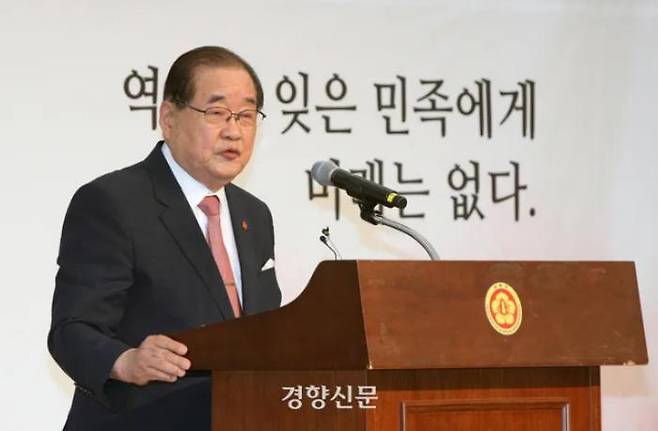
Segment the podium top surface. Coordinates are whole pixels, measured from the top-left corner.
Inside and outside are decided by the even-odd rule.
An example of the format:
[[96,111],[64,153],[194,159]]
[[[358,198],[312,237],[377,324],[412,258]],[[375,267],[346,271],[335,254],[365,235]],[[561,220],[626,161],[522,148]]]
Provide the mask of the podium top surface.
[[621,365],[648,363],[634,263],[630,262],[485,261],[330,261],[319,264],[306,288],[297,299],[280,309],[172,334],[187,345],[194,369],[259,370],[381,369],[417,369]]

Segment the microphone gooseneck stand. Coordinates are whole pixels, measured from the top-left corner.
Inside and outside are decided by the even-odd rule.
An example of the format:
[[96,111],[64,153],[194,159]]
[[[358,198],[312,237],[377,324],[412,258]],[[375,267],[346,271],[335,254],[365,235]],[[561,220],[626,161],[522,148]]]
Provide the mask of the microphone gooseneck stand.
[[421,245],[428,254],[431,260],[440,260],[440,257],[430,242],[418,232],[408,226],[384,217],[380,211],[376,211],[375,207],[379,204],[361,200],[356,200],[356,201],[360,208],[360,215],[363,220],[375,225],[381,224],[390,227],[403,233],[411,237]]

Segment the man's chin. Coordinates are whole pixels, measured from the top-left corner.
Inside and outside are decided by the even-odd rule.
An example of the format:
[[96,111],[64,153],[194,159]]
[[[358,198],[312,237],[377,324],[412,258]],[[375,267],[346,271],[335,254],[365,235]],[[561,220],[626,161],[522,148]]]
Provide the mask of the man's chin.
[[234,178],[238,176],[242,170],[242,166],[229,169],[225,167],[222,168],[213,172],[213,177],[219,182],[223,183],[223,184],[231,182]]

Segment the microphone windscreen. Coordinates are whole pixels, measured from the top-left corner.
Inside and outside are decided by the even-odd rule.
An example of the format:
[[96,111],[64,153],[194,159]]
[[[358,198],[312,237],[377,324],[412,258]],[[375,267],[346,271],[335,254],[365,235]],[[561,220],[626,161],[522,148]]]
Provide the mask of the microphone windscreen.
[[334,171],[339,168],[336,164],[330,161],[318,161],[313,164],[311,171],[312,176],[315,181],[324,186],[332,186],[333,184],[331,178]]

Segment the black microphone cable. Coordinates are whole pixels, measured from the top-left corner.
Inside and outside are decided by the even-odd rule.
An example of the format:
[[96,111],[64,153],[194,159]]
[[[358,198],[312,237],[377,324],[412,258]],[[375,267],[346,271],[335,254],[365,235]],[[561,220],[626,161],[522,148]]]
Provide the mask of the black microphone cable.
[[329,227],[324,227],[326,228],[322,229],[322,234],[319,238],[320,240],[325,246],[331,250],[334,255],[335,260],[339,260],[340,258],[342,261],[342,257],[339,252],[337,248],[330,238]]

